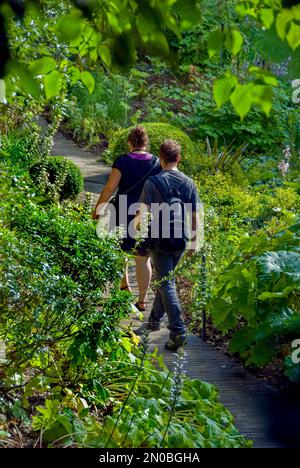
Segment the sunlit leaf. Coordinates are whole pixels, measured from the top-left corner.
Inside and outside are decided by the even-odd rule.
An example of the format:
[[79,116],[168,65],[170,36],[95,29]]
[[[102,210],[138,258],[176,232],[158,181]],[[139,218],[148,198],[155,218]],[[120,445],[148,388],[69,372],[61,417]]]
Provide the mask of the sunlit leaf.
[[254,104],[258,104],[266,115],[269,116],[272,108],[272,86],[260,85],[255,84],[253,88],[252,96],[253,102]]
[[286,37],[288,43],[293,50],[297,49],[299,47],[300,43],[300,26],[294,22],[292,22],[289,30]]
[[10,64],[9,70],[11,70],[12,74],[19,78],[19,84],[22,89],[29,95],[36,99],[40,97],[40,87],[38,81],[34,77],[30,71],[23,65],[15,62]]
[[241,84],[237,84],[233,92],[230,97],[230,100],[234,108],[239,115],[243,119],[245,115],[249,112],[252,104],[252,99],[253,83],[243,85]]
[[112,13],[108,12],[107,15],[108,20],[111,27],[114,33],[119,34],[123,33],[122,32],[122,28],[120,27],[118,19],[116,15]]
[[226,74],[214,81],[213,92],[214,98],[218,107],[220,108],[223,104],[229,100],[231,94],[234,87],[237,83],[238,81],[236,77],[232,75],[228,74]]
[[288,286],[281,291],[275,292],[270,292],[268,291],[264,292],[258,296],[258,299],[262,301],[266,301],[276,299],[288,297],[290,294],[294,289],[294,287],[292,286]]
[[201,16],[201,10],[197,6],[197,0],[177,0],[173,8],[179,16],[180,24],[180,28],[182,31],[188,29],[194,25],[200,20]]
[[49,73],[56,69],[57,65],[57,63],[55,59],[49,56],[48,56],[33,61],[29,66],[30,71],[35,75],[44,75]]
[[236,5],[236,12],[242,16],[246,16],[246,15],[255,17],[256,15],[254,9],[252,8],[250,3],[242,2],[241,2]]
[[292,12],[294,16],[294,17],[296,20],[300,20],[300,2],[297,2],[297,5],[292,6]]
[[49,74],[44,77],[44,86],[45,92],[47,99],[50,99],[59,95],[61,89],[62,83],[62,76],[58,71],[54,70]]
[[287,27],[293,16],[290,10],[282,10],[276,17],[276,29],[278,34],[281,39],[285,39],[287,32]]
[[110,51],[108,47],[103,45],[99,45],[98,48],[98,52],[102,60],[107,67],[110,67],[111,63],[111,55]]
[[278,81],[276,77],[268,70],[266,70],[256,66],[253,66],[249,68],[249,72],[255,75],[256,79],[258,79],[265,83],[265,84],[273,86],[277,86],[278,85]]
[[225,37],[226,37],[225,42],[226,47],[231,50],[231,51],[233,55],[237,55],[241,48],[244,40],[242,34],[237,30],[231,29],[227,31],[226,30]]
[[208,42],[208,50],[209,56],[210,58],[214,56],[215,54],[221,50],[224,44],[225,38],[225,33],[220,30],[214,30],[208,37],[207,44]]
[[259,13],[260,15],[261,20],[264,26],[268,29],[270,28],[274,21],[274,13],[273,9],[269,8],[261,8]]
[[167,39],[163,33],[157,33],[154,38],[147,43],[147,47],[150,53],[167,57],[170,51],[169,46]]
[[70,78],[73,83],[77,82],[80,79],[81,73],[78,67],[73,66],[68,69],[68,73]]
[[57,29],[61,36],[64,40],[69,41],[75,38],[80,34],[81,30],[82,19],[78,16],[76,16],[73,14],[68,14],[70,15],[63,16],[59,21],[57,25]]
[[90,94],[92,93],[94,89],[95,83],[94,77],[87,71],[83,71],[81,74],[81,80],[83,83],[87,88]]

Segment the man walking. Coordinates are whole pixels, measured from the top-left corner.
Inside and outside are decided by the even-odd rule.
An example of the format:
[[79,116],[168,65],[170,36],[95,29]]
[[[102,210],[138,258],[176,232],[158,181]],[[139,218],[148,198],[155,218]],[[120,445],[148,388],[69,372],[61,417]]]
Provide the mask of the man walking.
[[[170,333],[169,339],[165,346],[168,350],[175,350],[184,344],[186,339],[186,331],[182,320],[180,303],[177,295],[174,271],[190,241],[189,254],[193,253],[197,245],[197,235],[198,227],[197,214],[199,203],[197,192],[194,182],[177,168],[181,158],[181,147],[175,140],[165,140],[160,148],[160,160],[162,168],[161,173],[148,179],[145,184],[140,200],[140,211],[136,218],[136,226],[140,226],[146,211],[151,212],[150,247],[151,259],[156,272],[157,286],[156,294],[148,324],[148,328],[153,331],[159,330],[161,321],[165,313],[167,313]],[[190,230],[188,224],[188,218],[190,214]],[[188,230],[192,231],[192,236],[188,235]]]

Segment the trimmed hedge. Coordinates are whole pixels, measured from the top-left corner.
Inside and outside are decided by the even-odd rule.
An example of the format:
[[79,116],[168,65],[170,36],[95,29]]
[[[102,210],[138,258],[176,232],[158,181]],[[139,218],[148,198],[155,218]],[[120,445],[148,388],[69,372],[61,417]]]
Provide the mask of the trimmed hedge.
[[[147,130],[150,141],[150,150],[153,154],[158,155],[161,143],[166,139],[174,139],[182,146],[182,152],[181,169],[190,174],[189,165],[189,161],[193,161],[195,154],[195,148],[193,143],[189,137],[181,130],[171,125],[163,123],[142,123],[143,127]],[[106,156],[110,163],[113,161],[120,155],[128,152],[127,138],[130,131],[133,127],[125,129],[121,129],[114,132],[110,138],[108,150],[106,152]]]
[[[50,183],[54,185],[58,181],[63,177],[64,179],[62,186],[59,190],[59,194],[60,200],[73,199],[82,191],[83,187],[83,178],[81,174],[80,169],[71,161],[64,157],[60,156],[52,156],[47,159],[46,164],[46,170],[48,174],[48,179]],[[42,163],[39,162],[30,168],[30,174],[33,180],[37,179],[41,173],[42,169]]]

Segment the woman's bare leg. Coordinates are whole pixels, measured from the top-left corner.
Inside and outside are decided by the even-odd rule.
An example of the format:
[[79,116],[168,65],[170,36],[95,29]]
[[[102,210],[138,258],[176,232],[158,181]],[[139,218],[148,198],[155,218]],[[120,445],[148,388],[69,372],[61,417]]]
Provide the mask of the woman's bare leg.
[[150,258],[151,257],[137,256],[135,257],[136,267],[136,274],[137,282],[139,290],[139,303],[141,304],[147,302],[147,293],[150,286],[152,274],[152,270]]
[[121,282],[121,290],[126,289],[130,291],[132,291],[131,290],[129,282],[128,269],[128,261],[126,261],[125,270],[124,275]]

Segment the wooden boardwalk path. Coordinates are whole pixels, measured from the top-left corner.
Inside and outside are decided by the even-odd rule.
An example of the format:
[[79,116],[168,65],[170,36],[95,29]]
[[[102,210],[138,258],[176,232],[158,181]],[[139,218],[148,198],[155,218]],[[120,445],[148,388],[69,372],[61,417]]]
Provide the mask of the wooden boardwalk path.
[[[186,359],[185,370],[190,377],[200,379],[216,385],[220,392],[220,400],[231,412],[235,418],[236,425],[242,434],[254,441],[254,447],[300,447],[300,402],[289,401],[279,394],[275,388],[260,381],[253,376],[240,365],[219,352],[214,348],[194,335],[189,335],[187,344],[185,348]],[[110,169],[93,154],[81,148],[58,133],[55,138],[52,155],[63,155],[74,161],[80,168],[85,180],[85,190],[93,195],[93,200],[95,201],[107,179]],[[174,359],[173,353],[166,351],[163,346],[169,334],[164,321],[161,331],[150,333],[150,345],[152,349],[157,347],[164,358],[167,365],[172,366]],[[134,316],[126,322],[132,324],[133,329],[137,331],[141,328],[142,322]],[[130,278],[134,293],[137,294],[134,276],[134,267],[130,266]],[[149,310],[153,297],[152,290],[149,295]],[[146,321],[150,310],[145,313],[144,321]]]

